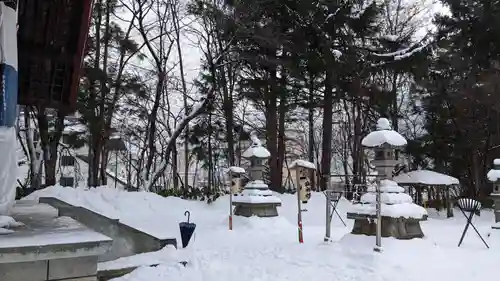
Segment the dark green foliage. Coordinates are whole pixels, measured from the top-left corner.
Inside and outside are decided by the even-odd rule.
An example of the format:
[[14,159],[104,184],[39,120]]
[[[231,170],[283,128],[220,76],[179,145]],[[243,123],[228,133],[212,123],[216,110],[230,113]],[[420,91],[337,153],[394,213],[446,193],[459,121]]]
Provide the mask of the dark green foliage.
[[224,191],[217,191],[215,192],[207,190],[207,187],[200,188],[196,188],[188,187],[190,188],[180,190],[172,189],[163,189],[158,192],[159,196],[168,197],[172,196],[182,198],[182,199],[193,200],[205,201],[209,204],[215,201],[221,196],[225,195]]
[[474,0],[448,0],[443,2],[450,7],[451,16],[438,15],[435,20],[438,29],[433,59],[428,67],[428,73],[422,76],[420,91],[425,94],[420,110],[425,112],[425,128],[428,134],[418,141],[420,152],[425,151],[428,158],[432,160],[437,170],[448,173],[461,179],[464,185],[464,196],[487,195],[490,191],[484,177],[494,158],[499,157],[500,134],[498,109],[500,105],[498,94],[500,72],[498,66],[500,55],[500,1]]

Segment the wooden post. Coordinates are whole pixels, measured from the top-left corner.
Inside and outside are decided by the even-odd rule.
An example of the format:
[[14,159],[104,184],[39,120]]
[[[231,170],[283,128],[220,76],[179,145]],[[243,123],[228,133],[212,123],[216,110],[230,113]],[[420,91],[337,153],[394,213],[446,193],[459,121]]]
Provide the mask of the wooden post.
[[298,211],[297,215],[298,225],[298,237],[299,243],[303,243],[303,235],[302,216],[301,204],[300,191],[300,167],[297,167],[296,172],[296,185],[297,201]]
[[298,237],[299,243],[303,243],[303,234],[302,213],[302,206],[301,208],[302,203],[300,193],[301,188],[300,183],[300,179],[301,169],[305,169],[308,173],[309,170],[315,170],[315,165],[312,163],[307,161],[301,160],[295,160],[289,168],[295,170],[295,175],[296,179],[295,180],[297,196],[297,206],[298,210],[297,215],[298,233]]
[[230,182],[229,191],[230,195],[229,206],[229,230],[233,230],[233,206],[232,208],[233,200],[233,189],[232,191],[233,180],[236,178],[241,178],[241,175],[245,173],[245,169],[238,167],[230,167],[228,172],[230,177]]

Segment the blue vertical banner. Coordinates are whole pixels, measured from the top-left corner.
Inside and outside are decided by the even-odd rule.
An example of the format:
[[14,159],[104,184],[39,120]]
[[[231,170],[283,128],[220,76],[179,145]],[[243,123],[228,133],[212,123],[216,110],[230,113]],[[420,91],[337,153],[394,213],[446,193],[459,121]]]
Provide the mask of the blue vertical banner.
[[0,87],[0,126],[12,127],[16,124],[17,110],[18,84],[18,62],[17,39],[17,0],[0,0],[0,72],[1,76]]

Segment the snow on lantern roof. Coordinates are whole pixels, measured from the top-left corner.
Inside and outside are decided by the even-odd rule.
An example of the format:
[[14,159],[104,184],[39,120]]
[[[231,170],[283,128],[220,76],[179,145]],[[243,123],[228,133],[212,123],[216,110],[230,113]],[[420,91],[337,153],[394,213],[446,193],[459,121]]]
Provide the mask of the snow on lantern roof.
[[487,176],[488,180],[492,182],[496,182],[500,180],[500,169],[498,169],[500,165],[500,159],[494,159],[493,164],[494,164],[494,168],[490,170],[487,174]]
[[270,157],[271,156],[269,151],[262,145],[262,143],[254,133],[250,134],[250,138],[252,142],[251,146],[246,150],[243,152],[242,157],[247,158],[257,158],[266,159]]
[[416,170],[401,174],[393,178],[394,181],[401,184],[413,184],[436,185],[447,186],[454,185],[458,185],[460,181],[456,178],[443,174],[428,170]]
[[[400,187],[397,183],[391,180],[381,180],[380,185],[381,215],[388,217],[398,218],[402,217],[407,218],[424,219],[427,215],[426,209],[413,203],[410,195],[404,193],[404,188]],[[361,204],[357,204],[352,207],[353,213],[368,215],[375,215],[376,211],[377,199],[376,188],[372,187],[368,187],[368,192],[362,195],[360,199]]]
[[378,147],[386,145],[397,147],[401,147],[406,145],[407,143],[406,139],[399,133],[391,129],[390,123],[387,118],[380,118],[377,122],[377,130],[372,132],[365,137],[364,137],[362,141],[362,145],[366,147]]
[[245,188],[252,189],[268,189],[268,186],[264,181],[260,180],[249,181],[245,186]]
[[245,169],[240,167],[234,166],[232,166],[228,168],[229,172],[233,173],[234,174],[243,174],[245,173]]
[[299,160],[301,159],[293,161],[290,167],[290,169],[300,168],[304,168],[314,170],[316,170],[316,165],[315,167],[314,163],[304,160]]
[[[381,214],[383,217],[402,218],[400,217],[406,218],[423,219],[428,215],[426,209],[418,205],[411,203],[402,203],[398,204],[381,204]],[[354,213],[370,215],[376,215],[376,204],[357,204],[352,208]]]
[[[380,181],[380,190],[381,192],[394,193],[402,193],[405,191],[404,188],[399,186],[396,181],[385,179]],[[376,192],[376,185],[370,185],[372,186],[368,186],[367,191],[370,192]]]
[[493,169],[491,170],[487,173],[487,177],[489,181],[494,182],[499,181],[500,179],[500,170],[497,170]]

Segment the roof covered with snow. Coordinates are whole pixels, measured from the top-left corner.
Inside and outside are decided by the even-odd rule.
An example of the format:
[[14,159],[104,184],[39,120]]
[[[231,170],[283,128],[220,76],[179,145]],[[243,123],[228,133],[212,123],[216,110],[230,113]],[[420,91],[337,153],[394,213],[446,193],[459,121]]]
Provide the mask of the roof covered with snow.
[[293,161],[290,167],[291,169],[298,168],[303,168],[315,170],[316,168],[315,164],[311,162],[304,160],[299,160],[301,159]]
[[247,158],[257,158],[266,159],[270,157],[271,156],[269,151],[262,145],[262,143],[255,134],[251,134],[250,139],[251,137],[252,144],[248,149],[243,152],[242,157]]
[[487,177],[489,181],[494,182],[498,181],[500,178],[500,170],[493,169],[491,170],[487,173]]
[[234,166],[230,166],[232,167],[229,167],[228,171],[234,174],[243,174],[245,173],[245,169],[241,167]]
[[435,185],[439,185],[443,186],[458,185],[459,181],[458,179],[447,175],[432,171],[428,170],[416,170],[407,173],[401,174],[393,178],[394,181],[401,184],[412,184]]
[[406,145],[407,143],[406,139],[399,133],[391,129],[390,122],[385,118],[380,118],[377,122],[377,130],[372,132],[365,137],[364,137],[362,141],[362,145],[366,147],[378,147],[388,145],[396,147],[401,147]]

